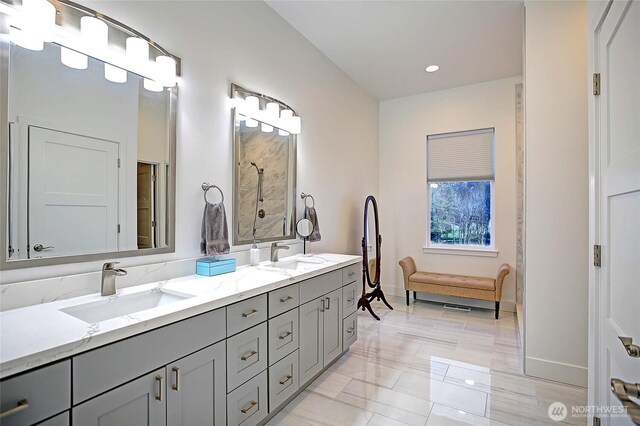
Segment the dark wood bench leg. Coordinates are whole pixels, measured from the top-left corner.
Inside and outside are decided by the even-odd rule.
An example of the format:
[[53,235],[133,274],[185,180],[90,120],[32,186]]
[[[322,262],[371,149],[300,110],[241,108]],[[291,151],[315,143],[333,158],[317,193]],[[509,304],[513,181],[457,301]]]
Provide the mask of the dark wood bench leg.
[[409,306],[410,294],[409,290],[406,290],[406,305]]
[[413,293],[413,299],[416,300],[417,298],[417,293],[415,290]]
[[499,319],[499,315],[500,303],[501,302],[497,301],[495,303],[495,319]]

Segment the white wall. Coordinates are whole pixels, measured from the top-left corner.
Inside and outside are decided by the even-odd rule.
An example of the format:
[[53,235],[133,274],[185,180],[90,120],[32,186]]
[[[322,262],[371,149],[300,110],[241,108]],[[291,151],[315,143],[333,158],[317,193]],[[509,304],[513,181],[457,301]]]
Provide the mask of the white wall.
[[[516,116],[515,85],[522,82],[522,77],[516,77],[386,101],[380,103],[380,194],[379,205],[382,237],[382,282],[389,292],[404,294],[402,272],[397,262],[405,256],[412,256],[420,270],[482,276],[495,276],[500,265],[505,262],[515,269],[516,259],[516,204],[515,193],[516,175],[515,160]],[[423,253],[427,235],[426,222],[427,189],[426,184],[426,135],[482,128],[496,127],[495,247],[499,252],[498,258]],[[506,277],[502,296],[504,308],[513,310],[515,301],[515,272]],[[493,307],[493,303],[478,302],[477,306]],[[437,298],[432,295],[420,295],[433,300]],[[465,298],[465,304],[474,303]]]
[[[315,198],[322,238],[321,242],[310,244],[309,250],[359,254],[362,208],[367,194],[378,194],[378,102],[367,94],[285,21],[263,2],[183,2],[179,1],[149,2],[89,2],[81,2],[139,30],[182,58],[183,74],[179,81],[177,170],[176,254],[121,259],[123,267],[199,256],[199,236],[203,201],[201,185],[205,180],[221,187],[225,193],[228,215],[232,210],[232,143],[231,112],[228,100],[231,81],[287,102],[302,116],[303,128],[298,140],[298,170],[297,191],[311,193]],[[98,270],[102,261],[45,268],[3,271],[0,282],[5,283]],[[303,204],[298,199],[298,215]]]
[[585,2],[548,2],[526,1],[526,39],[525,43],[526,83],[525,91],[526,131],[526,247],[525,251],[526,273],[525,303],[526,373],[535,376],[585,386],[587,378],[587,305],[589,251],[588,238],[588,146],[587,97],[589,92],[587,74],[587,8]]

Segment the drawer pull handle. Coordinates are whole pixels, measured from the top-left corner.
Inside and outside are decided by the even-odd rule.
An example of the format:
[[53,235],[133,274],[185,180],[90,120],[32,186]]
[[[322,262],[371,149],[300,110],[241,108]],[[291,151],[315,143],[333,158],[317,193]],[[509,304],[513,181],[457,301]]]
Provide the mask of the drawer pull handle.
[[1,413],[0,414],[0,418],[8,417],[9,416],[25,410],[29,407],[28,401],[25,399],[18,401],[16,406]]
[[328,296],[326,299],[327,301],[326,310],[330,310],[330,300],[331,300]]
[[288,296],[280,298],[280,302],[284,303],[288,301],[293,299],[293,297],[291,296]]
[[348,277],[352,277],[356,275],[356,272],[354,271],[352,271],[348,273]]
[[254,356],[258,354],[258,352],[256,351],[251,351],[251,353],[250,354],[241,356],[241,360],[243,361],[247,361],[248,360]]
[[177,367],[173,367],[172,370],[174,372],[175,378],[175,382],[172,386],[172,389],[176,391],[179,391],[180,389],[180,384],[179,380],[180,376],[180,369]]
[[156,381],[158,384],[158,392],[155,396],[155,399],[159,401],[163,401],[164,397],[164,380],[163,376],[159,375],[156,376]]
[[288,375],[286,376],[278,382],[282,385],[284,385],[288,382],[292,380],[293,376],[292,375]]
[[351,304],[353,303],[354,299],[355,298],[351,297],[347,299],[347,302]]
[[250,311],[242,313],[242,317],[247,318],[259,312],[258,311],[257,309],[251,309]]
[[287,331],[287,332],[283,334],[278,336],[280,340],[283,340],[292,335],[293,335],[293,332],[291,331]]
[[354,329],[355,328],[351,327],[347,329],[347,333],[352,334],[354,330]]
[[249,406],[246,407],[241,409],[240,411],[244,414],[245,414],[258,405],[258,402],[254,400],[250,402]]
[[323,312],[325,311],[325,303],[326,299],[324,298],[322,298],[321,301],[321,306],[320,311]]

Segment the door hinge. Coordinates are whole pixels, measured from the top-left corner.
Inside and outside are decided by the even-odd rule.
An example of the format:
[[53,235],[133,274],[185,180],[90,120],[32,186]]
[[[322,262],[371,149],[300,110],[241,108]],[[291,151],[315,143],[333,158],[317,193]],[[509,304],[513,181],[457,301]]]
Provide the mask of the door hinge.
[[601,90],[600,73],[594,73],[593,76],[593,94],[596,95],[600,95]]
[[599,267],[601,266],[601,246],[599,245],[594,245],[593,250],[593,262],[594,266]]
[[121,231],[121,227],[119,223],[117,226],[117,233],[120,233]]
[[152,175],[152,182],[156,182],[156,175]]
[[117,167],[120,168],[121,166],[121,160],[119,157],[117,160]]
[[593,426],[599,426],[601,425],[600,418],[595,416],[593,418]]
[[156,222],[154,219],[151,223],[152,228],[153,227],[156,227]]

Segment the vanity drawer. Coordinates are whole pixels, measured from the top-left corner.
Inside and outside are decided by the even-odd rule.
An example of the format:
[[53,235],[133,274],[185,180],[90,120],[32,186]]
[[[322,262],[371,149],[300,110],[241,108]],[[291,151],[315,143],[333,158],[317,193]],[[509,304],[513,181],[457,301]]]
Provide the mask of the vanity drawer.
[[138,335],[117,342],[73,357],[73,401],[74,405],[151,371],[225,338],[225,309],[220,309],[203,314]]
[[300,301],[299,294],[299,283],[282,288],[273,291],[268,294],[269,312],[269,318],[272,318],[298,306]]
[[[0,422],[2,426],[23,425],[32,424],[52,416],[70,408],[71,404],[71,361],[67,360],[62,362],[40,368],[0,382],[0,410],[4,415]],[[13,414],[7,414],[9,410],[13,410]]]
[[267,371],[263,371],[262,373],[242,385],[232,392],[227,395],[227,426],[237,426],[241,424],[244,426],[252,426],[258,424],[268,414],[267,403]]
[[354,313],[349,316],[343,320],[343,351],[346,351],[350,345],[354,343],[357,339],[357,327],[358,323],[357,318],[357,313]]
[[269,368],[269,413],[275,410],[299,389],[299,378],[298,355],[298,351],[296,350]]
[[298,338],[298,332],[299,328],[298,323],[298,308],[297,308],[275,318],[270,319],[268,323],[269,339],[269,365],[272,365],[284,357],[298,348],[299,343]]
[[70,426],[70,414],[69,410],[54,417],[37,424],[37,426]]
[[355,263],[357,264],[350,265],[342,269],[342,275],[343,285],[345,285],[357,281],[358,273],[362,271],[362,267],[361,263]]
[[357,307],[358,297],[357,287],[358,282],[354,282],[343,287],[342,291],[343,295],[343,317],[347,317],[356,311]]
[[267,293],[259,296],[233,304],[227,307],[227,315],[226,319],[227,327],[227,336],[231,336],[267,320]]
[[227,340],[227,392],[229,392],[267,368],[267,323],[263,323],[228,339]]
[[336,270],[302,282],[300,284],[300,304],[303,304],[339,288],[342,286],[342,270]]

